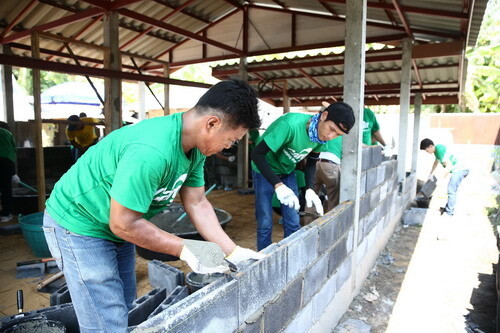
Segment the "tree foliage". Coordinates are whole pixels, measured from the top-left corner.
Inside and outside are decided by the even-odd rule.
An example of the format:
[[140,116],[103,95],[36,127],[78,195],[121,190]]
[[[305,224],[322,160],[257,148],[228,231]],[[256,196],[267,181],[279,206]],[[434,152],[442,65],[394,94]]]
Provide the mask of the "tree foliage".
[[500,90],[500,58],[499,54],[500,46],[500,21],[497,19],[500,14],[500,0],[490,0],[487,7],[483,20],[476,47],[467,50],[468,68],[464,99],[465,97],[465,105],[471,112],[500,112],[499,104],[500,100],[499,94]]

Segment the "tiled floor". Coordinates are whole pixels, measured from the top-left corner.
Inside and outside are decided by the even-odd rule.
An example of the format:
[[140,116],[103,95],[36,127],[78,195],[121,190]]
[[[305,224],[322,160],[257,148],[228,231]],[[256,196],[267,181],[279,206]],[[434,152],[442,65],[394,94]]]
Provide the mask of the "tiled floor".
[[[16,296],[16,291],[22,288],[24,295],[24,311],[30,311],[50,306],[50,294],[37,292],[36,284],[49,276],[37,278],[16,279],[16,263],[20,261],[35,259],[22,234],[7,236],[0,236],[0,316],[12,315],[17,313]],[[215,190],[210,193],[208,198],[214,206],[229,212],[232,216],[231,222],[227,224],[226,231],[236,244],[256,250],[256,225],[254,211],[254,194],[242,195],[235,191],[229,191]],[[136,269],[138,285],[138,298],[153,289],[148,282],[147,261],[138,255]],[[279,217],[275,214],[273,234],[273,243],[281,240],[283,236],[283,227],[277,223]],[[191,269],[181,260],[167,263],[187,272]],[[9,223],[17,223],[16,219]]]

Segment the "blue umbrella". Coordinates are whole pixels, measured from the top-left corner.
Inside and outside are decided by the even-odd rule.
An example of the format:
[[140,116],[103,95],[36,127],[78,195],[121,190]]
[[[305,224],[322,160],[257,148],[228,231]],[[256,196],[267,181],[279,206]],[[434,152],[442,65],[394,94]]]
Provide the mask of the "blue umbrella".
[[[75,104],[79,105],[102,106],[100,101],[92,87],[86,82],[67,82],[52,87],[48,89],[43,93],[41,95],[41,104]],[[96,85],[97,90],[101,96],[104,96],[104,90],[102,85]]]

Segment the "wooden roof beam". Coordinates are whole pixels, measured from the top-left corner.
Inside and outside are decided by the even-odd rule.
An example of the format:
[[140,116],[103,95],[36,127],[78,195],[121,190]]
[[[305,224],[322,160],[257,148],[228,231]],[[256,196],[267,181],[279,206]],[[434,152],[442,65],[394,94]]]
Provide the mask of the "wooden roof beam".
[[53,29],[58,27],[77,22],[102,14],[103,10],[99,8],[91,8],[72,15],[66,16],[62,18],[43,24],[34,27],[5,37],[0,40],[0,44],[4,44],[12,42],[25,37],[30,36],[33,31],[44,31]]
[[392,0],[393,6],[394,6],[399,17],[403,25],[408,36],[409,37],[413,40],[414,38],[413,32],[411,28],[410,24],[398,0]]
[[[426,8],[411,6],[401,6],[401,8],[404,12],[409,13],[422,14],[436,16],[451,18],[460,19],[467,18],[467,15],[461,12],[449,11],[443,10],[439,10],[432,8]],[[367,4],[367,8],[374,8],[385,9],[394,11],[397,9],[392,5],[378,2],[368,1]],[[341,4],[345,5],[346,0],[323,0],[323,1]]]
[[[177,7],[172,11],[158,20],[163,21],[164,21],[181,11],[188,6],[194,2],[196,0],[188,0],[183,4],[178,7]],[[119,49],[122,50],[129,45],[136,41],[140,38],[154,29],[154,26],[149,27],[120,46]]]
[[0,35],[0,40],[10,32],[16,24],[22,20],[36,5],[38,1],[36,0],[30,0],[30,2],[17,14]]
[[211,39],[204,37],[192,32],[188,31],[167,23],[160,21],[148,16],[126,9],[122,8],[117,10],[119,14],[133,19],[153,26],[191,39],[229,51],[236,54],[243,55],[243,51],[232,47]]

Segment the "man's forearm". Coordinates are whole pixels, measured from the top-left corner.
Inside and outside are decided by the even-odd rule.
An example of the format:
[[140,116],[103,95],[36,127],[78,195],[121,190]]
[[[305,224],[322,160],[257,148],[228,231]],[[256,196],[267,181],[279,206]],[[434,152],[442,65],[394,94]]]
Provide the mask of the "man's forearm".
[[204,239],[218,244],[227,256],[235,249],[236,245],[229,237],[222,228],[212,206],[206,198],[196,205],[184,204],[185,209],[196,229]]

